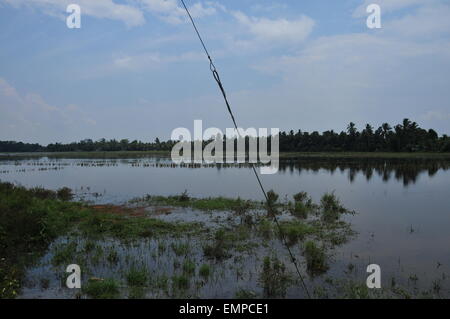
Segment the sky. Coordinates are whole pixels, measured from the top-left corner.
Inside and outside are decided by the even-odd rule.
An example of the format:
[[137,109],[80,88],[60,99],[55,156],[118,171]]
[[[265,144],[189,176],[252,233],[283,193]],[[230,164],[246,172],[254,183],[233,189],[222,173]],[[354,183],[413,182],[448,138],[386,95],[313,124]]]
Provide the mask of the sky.
[[[246,128],[278,128],[282,130],[323,131],[332,129],[340,133],[351,120],[361,129],[368,123],[376,127],[384,122],[396,124],[408,117],[424,128],[435,128],[441,135],[450,133],[450,0],[289,0],[283,1],[261,0],[238,0],[216,1],[185,0],[193,15],[220,73],[239,126]],[[13,140],[43,144],[105,138],[152,141],[156,138],[169,139],[174,128],[185,127],[193,131],[194,120],[203,120],[203,127],[217,127],[224,131],[232,125],[219,91],[209,70],[209,64],[178,0],[0,0],[0,140]],[[365,9],[372,3],[380,4],[382,29],[369,29],[366,24],[368,14]],[[73,3],[81,6],[81,29],[68,29],[66,6]]]

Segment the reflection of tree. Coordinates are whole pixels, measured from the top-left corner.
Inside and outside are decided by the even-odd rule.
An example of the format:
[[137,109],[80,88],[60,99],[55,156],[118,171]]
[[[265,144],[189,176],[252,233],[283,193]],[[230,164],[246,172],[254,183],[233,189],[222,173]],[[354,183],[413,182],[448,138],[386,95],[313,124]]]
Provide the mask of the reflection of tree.
[[361,173],[369,181],[375,175],[380,176],[384,182],[389,181],[393,175],[397,180],[402,182],[405,186],[416,183],[418,176],[422,173],[427,172],[430,177],[434,176],[438,170],[446,170],[450,169],[450,161],[446,160],[437,160],[415,159],[406,160],[402,159],[391,159],[387,160],[379,159],[344,159],[340,160],[332,159],[298,159],[292,160],[280,161],[280,172],[288,171],[291,173],[296,172],[309,171],[316,172],[322,169],[332,173],[338,170],[342,172],[347,172],[349,181],[353,183],[357,175]]

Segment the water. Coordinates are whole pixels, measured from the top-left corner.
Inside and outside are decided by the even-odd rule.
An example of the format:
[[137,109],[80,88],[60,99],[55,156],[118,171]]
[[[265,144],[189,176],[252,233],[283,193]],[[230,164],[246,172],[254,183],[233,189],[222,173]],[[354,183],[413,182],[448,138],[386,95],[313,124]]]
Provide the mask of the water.
[[[335,254],[336,263],[343,269],[349,262],[364,265],[375,263],[381,266],[384,284],[390,282],[391,277],[400,275],[405,281],[412,275],[416,274],[425,289],[435,280],[445,278],[450,272],[450,161],[414,160],[366,160],[356,159],[346,160],[331,159],[327,160],[306,160],[283,163],[278,174],[261,176],[266,189],[273,189],[283,198],[305,190],[317,202],[325,192],[334,192],[346,207],[357,212],[355,216],[346,218],[359,234],[356,238],[338,249]],[[186,190],[194,197],[224,196],[263,200],[250,167],[173,167],[169,159],[157,158],[106,160],[102,159],[51,159],[45,158],[13,161],[7,160],[0,161],[0,180],[13,182],[29,187],[38,186],[55,189],[66,186],[75,190],[78,198],[102,204],[109,203],[119,204],[147,194],[158,195],[170,195],[179,194]],[[365,269],[360,270],[360,276],[365,276]]]

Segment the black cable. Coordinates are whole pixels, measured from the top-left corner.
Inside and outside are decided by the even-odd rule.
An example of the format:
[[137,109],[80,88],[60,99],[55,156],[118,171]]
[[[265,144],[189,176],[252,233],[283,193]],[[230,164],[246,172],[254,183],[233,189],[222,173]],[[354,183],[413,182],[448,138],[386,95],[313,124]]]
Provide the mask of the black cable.
[[[213,74],[214,78],[218,85],[220,89],[226,104],[229,113],[233,122],[235,128],[240,138],[242,138],[239,130],[229,102],[218,72],[214,64],[205,44],[191,15],[184,1],[185,0],[180,0],[194,28],[196,33],[207,56],[210,62],[210,69]],[[258,174],[254,164],[250,163],[259,185],[268,205],[269,212],[274,220],[279,232],[282,242],[288,250],[291,260],[295,267],[298,275],[301,281],[303,287],[308,297],[308,298],[312,298],[308,290],[302,275],[297,264],[296,259],[293,254],[286,240],[284,233],[274,212],[264,187]]]

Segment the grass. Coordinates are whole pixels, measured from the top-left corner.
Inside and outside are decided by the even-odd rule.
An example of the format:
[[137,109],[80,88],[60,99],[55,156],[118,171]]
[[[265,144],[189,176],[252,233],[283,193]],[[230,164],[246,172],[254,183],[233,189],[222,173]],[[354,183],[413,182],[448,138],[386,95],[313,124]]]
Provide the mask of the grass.
[[327,264],[325,251],[323,247],[317,246],[315,242],[311,241],[306,241],[304,249],[304,255],[306,259],[307,267],[308,272],[313,276],[322,274],[328,270],[328,266]]
[[184,274],[178,276],[174,276],[172,279],[173,290],[176,291],[176,289],[186,290],[189,288],[190,284],[189,278]]
[[51,261],[54,266],[64,265],[68,265],[74,263],[74,256],[76,255],[77,251],[77,244],[74,242],[69,242],[71,243],[64,244],[56,248],[56,250]]
[[189,254],[190,248],[188,243],[176,242],[178,243],[173,243],[172,242],[171,247],[174,252],[176,256],[186,256]]
[[126,275],[126,280],[129,286],[134,287],[146,287],[149,281],[149,276],[147,270],[144,268],[137,269],[139,268],[132,267],[128,272]]
[[281,298],[285,297],[287,288],[292,281],[292,277],[288,273],[284,264],[275,257],[271,257],[265,256],[263,263],[262,271],[260,275],[259,281],[263,287],[264,293],[264,297],[269,298]]
[[[156,219],[141,217],[132,217],[100,211],[81,203],[67,202],[69,191],[65,190],[57,192],[40,188],[29,189],[9,183],[0,183],[0,257],[0,298],[15,298],[20,291],[26,266],[45,252],[51,242],[58,237],[66,234],[73,230],[81,233],[88,241],[84,248],[86,254],[95,250],[94,239],[109,237],[120,239],[133,239],[171,234],[175,236],[181,234],[191,234],[200,232],[201,228],[200,224],[186,223],[170,223]],[[57,265],[71,263],[76,248],[73,243],[58,249],[51,263]],[[110,256],[109,260],[114,261],[116,257]]]
[[94,299],[113,299],[118,298],[120,294],[119,289],[120,285],[116,280],[112,279],[106,279],[104,280],[97,280],[93,281],[93,280],[89,281],[88,284],[82,287],[82,292],[88,296]]
[[341,215],[346,214],[354,214],[354,212],[348,210],[342,206],[339,200],[334,193],[327,193],[322,196],[320,203],[320,207],[322,218],[325,222],[333,222],[338,221]]
[[231,257],[230,249],[237,246],[239,240],[244,239],[241,237],[243,233],[239,232],[228,231],[224,229],[220,229],[215,232],[213,242],[204,246],[203,249],[204,254],[207,258],[211,258],[219,260],[227,259],[227,258]]
[[188,207],[199,210],[206,211],[213,211],[238,210],[243,206],[243,202],[247,205],[246,208],[256,208],[261,207],[261,202],[254,201],[243,201],[240,199],[233,199],[222,197],[210,198],[206,198],[200,199],[188,197],[187,193],[180,194],[182,195],[163,197],[165,196],[151,196],[149,195],[139,200],[144,201],[150,204],[159,205],[179,207]]
[[319,230],[311,225],[301,221],[293,221],[281,223],[281,228],[287,239],[289,244],[292,245],[296,243],[300,240],[304,240],[307,235],[310,235],[318,232]]
[[186,275],[191,275],[195,274],[196,268],[196,266],[194,262],[190,260],[185,260],[182,267],[183,271]]
[[207,264],[202,264],[199,269],[199,276],[203,277],[204,278],[208,278],[210,276],[211,272],[211,267]]
[[192,233],[199,230],[200,225],[191,223],[172,223],[166,222],[156,219],[140,217],[136,217],[130,218],[125,216],[110,214],[103,212],[92,212],[78,224],[80,232],[89,237],[109,236],[121,239],[126,239],[148,237],[152,237],[167,234],[188,233]]
[[2,259],[0,265],[0,298],[14,298],[19,292],[26,265],[46,250],[50,242],[59,236],[64,234],[70,229],[72,225],[88,215],[88,210],[80,204],[67,202],[59,199],[57,193],[40,188],[28,189],[8,183],[0,183],[0,255]]

